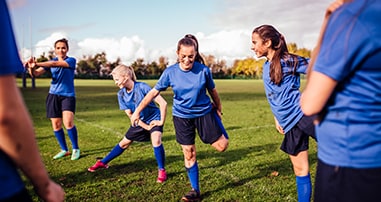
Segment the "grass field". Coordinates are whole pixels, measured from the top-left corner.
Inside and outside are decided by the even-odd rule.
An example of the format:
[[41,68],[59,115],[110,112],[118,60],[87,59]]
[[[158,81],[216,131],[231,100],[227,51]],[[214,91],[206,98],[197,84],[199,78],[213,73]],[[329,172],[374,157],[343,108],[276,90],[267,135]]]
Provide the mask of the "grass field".
[[[75,121],[79,134],[79,143],[81,150],[81,158],[77,161],[71,161],[69,157],[58,160],[51,159],[59,150],[58,144],[53,134],[50,122],[45,116],[45,98],[47,94],[50,80],[46,79],[36,79],[36,89],[27,88],[21,90],[33,119],[41,155],[52,178],[64,187],[66,194],[66,201],[179,201],[182,195],[187,192],[190,188],[183,162],[181,148],[175,139],[175,134],[171,116],[172,92],[168,91],[162,93],[168,103],[168,114],[164,129],[163,142],[166,153],[166,167],[169,179],[163,184],[156,183],[157,167],[152,148],[150,143],[135,143],[119,157],[110,162],[110,168],[92,173],[87,172],[87,168],[95,163],[96,159],[104,157],[121,139],[129,126],[129,120],[123,111],[119,110],[116,93],[118,89],[111,80],[76,80],[77,106]],[[297,201],[295,179],[288,156],[279,149],[283,137],[275,130],[273,118],[268,104],[266,100],[261,80],[216,80],[217,89],[221,97],[223,108],[223,122],[230,136],[230,144],[228,150],[222,153],[217,152],[209,145],[203,144],[198,138],[196,141],[197,155],[200,171],[200,183],[203,201]],[[316,157],[316,144],[311,138],[310,151],[310,157],[312,181],[315,175]],[[38,200],[27,181],[28,188],[36,201]],[[145,82],[153,86],[155,81],[149,80]],[[66,138],[70,148],[70,141]],[[280,175],[273,175],[276,171]]]

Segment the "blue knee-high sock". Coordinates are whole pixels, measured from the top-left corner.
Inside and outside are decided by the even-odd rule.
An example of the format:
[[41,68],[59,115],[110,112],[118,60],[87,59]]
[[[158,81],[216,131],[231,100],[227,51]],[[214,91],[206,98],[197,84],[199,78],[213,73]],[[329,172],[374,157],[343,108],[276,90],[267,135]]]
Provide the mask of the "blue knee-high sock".
[[163,146],[161,143],[161,145],[157,147],[153,147],[154,151],[154,153],[158,166],[159,169],[164,169],[165,167],[165,151]]
[[197,160],[192,167],[188,168],[186,168],[189,179],[192,187],[195,191],[200,192],[199,183],[199,170]]
[[61,128],[60,130],[56,131],[54,131],[54,133],[59,144],[62,150],[67,151],[68,151],[68,148],[66,143],[65,136],[63,129]]
[[298,197],[298,202],[310,202],[311,196],[311,192],[312,188],[311,187],[311,183],[310,174],[306,175],[308,176],[296,176],[296,182]]
[[78,135],[77,130],[75,125],[73,128],[69,129],[67,129],[68,135],[71,141],[73,149],[79,149],[78,142]]
[[105,164],[106,164],[123,153],[126,150],[122,148],[121,148],[118,143],[110,152],[110,153],[100,161]]

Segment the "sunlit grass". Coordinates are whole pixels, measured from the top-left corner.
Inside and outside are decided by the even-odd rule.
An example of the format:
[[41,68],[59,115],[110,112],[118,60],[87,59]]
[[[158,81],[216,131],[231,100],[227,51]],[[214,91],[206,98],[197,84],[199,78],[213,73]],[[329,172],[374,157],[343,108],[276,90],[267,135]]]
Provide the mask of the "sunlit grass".
[[[162,93],[169,104],[163,139],[166,155],[166,167],[169,179],[163,184],[156,183],[157,169],[152,147],[150,143],[135,143],[118,158],[111,161],[109,169],[90,173],[86,170],[98,159],[105,156],[120,140],[124,135],[129,126],[129,120],[123,111],[119,110],[116,93],[118,89],[111,80],[76,80],[77,108],[75,122],[79,132],[79,139],[82,155],[79,161],[72,161],[68,158],[57,160],[51,159],[60,149],[52,132],[50,121],[45,116],[45,98],[47,94],[50,80],[46,79],[37,79],[36,89],[27,88],[21,89],[26,103],[33,118],[39,148],[45,164],[52,178],[64,187],[66,194],[66,201],[178,201],[190,188],[183,162],[183,157],[180,146],[176,141],[171,115],[172,91],[167,91]],[[230,136],[230,144],[228,150],[223,153],[219,153],[209,146],[196,139],[197,157],[200,169],[200,185],[204,201],[297,201],[295,179],[288,156],[278,149],[283,137],[276,132],[271,112],[266,100],[261,80],[216,80],[217,88],[223,104],[223,122]],[[315,173],[316,153],[316,143],[311,141],[310,159],[313,178]],[[28,188],[36,201],[38,200],[28,182]],[[146,82],[152,86],[157,82],[151,79]],[[278,172],[277,176],[271,173]]]

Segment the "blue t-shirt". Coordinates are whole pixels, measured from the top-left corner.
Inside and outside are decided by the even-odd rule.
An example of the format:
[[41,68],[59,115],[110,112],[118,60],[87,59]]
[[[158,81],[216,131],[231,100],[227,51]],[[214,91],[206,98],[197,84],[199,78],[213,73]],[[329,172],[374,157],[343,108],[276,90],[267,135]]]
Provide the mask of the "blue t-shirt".
[[[46,71],[50,71],[52,75],[52,79],[50,88],[49,93],[52,94],[64,96],[69,97],[75,97],[75,93],[74,82],[76,63],[76,59],[72,57],[66,57],[65,60],[69,65],[69,67],[59,67],[45,68]],[[54,61],[58,61],[58,58],[53,58]]]
[[201,63],[195,62],[191,70],[185,71],[180,68],[179,63],[177,63],[167,68],[163,73],[154,88],[159,91],[163,91],[170,87],[171,87],[174,93],[173,102],[173,116],[184,118],[194,118],[203,116],[211,111],[212,105],[209,97],[207,94],[207,89],[212,90],[215,88],[215,85],[209,68]]
[[[301,110],[299,102],[301,94],[299,90],[300,86],[300,73],[305,74],[308,66],[308,59],[298,56],[298,65],[294,71],[294,67],[290,66],[290,63],[285,61],[284,59],[281,59],[281,63],[283,75],[281,82],[278,86],[271,81],[270,74],[270,62],[266,61],[263,67],[263,78],[264,86],[267,98],[273,114],[278,121],[280,125],[283,129],[285,133],[292,129],[299,121],[302,117],[303,113]],[[287,61],[291,61],[294,59],[290,56]]]
[[[17,73],[22,73],[24,69],[19,56],[13,32],[11,21],[9,15],[8,8],[5,0],[0,0],[0,29],[1,31],[0,44],[2,44],[2,48],[0,50],[0,76],[16,74]],[[18,169],[8,156],[0,149],[0,200],[7,198],[19,192],[24,188],[24,184],[18,172]]]
[[[145,96],[151,89],[151,88],[148,84],[141,82],[134,82],[134,87],[132,91],[131,92],[127,92],[126,88],[123,88],[118,91],[118,98],[119,106],[120,110],[129,110],[133,113]],[[160,113],[160,109],[156,106],[154,102],[150,102],[148,106],[143,109],[140,114],[140,119],[147,124],[154,120],[160,120],[161,118]]]
[[320,51],[313,69],[333,79],[338,83],[325,108],[327,113],[324,119],[316,128],[318,144],[318,158],[328,164],[334,166],[361,168],[381,167],[381,25],[381,1],[375,1],[363,0],[345,4],[331,15]]

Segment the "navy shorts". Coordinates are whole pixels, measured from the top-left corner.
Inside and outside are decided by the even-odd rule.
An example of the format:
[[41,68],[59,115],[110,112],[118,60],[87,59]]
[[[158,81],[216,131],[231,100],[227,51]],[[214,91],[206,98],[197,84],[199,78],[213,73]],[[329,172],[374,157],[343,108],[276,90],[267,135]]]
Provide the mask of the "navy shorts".
[[10,197],[5,199],[0,199],[0,202],[33,202],[33,201],[29,194],[27,189],[25,188],[23,189],[21,189],[23,190]]
[[144,142],[150,141],[151,133],[158,131],[162,133],[163,131],[163,126],[155,126],[150,130],[149,131],[144,129],[141,127],[140,126],[134,127],[131,126],[128,130],[125,135],[126,138],[133,141]]
[[69,97],[52,94],[49,93],[46,99],[46,114],[47,118],[62,118],[62,112],[65,111],[70,111],[74,113],[75,113],[76,103],[76,98],[74,97]]
[[184,145],[195,145],[196,128],[200,138],[204,143],[211,144],[218,140],[222,136],[223,132],[218,123],[214,115],[212,110],[211,112],[203,116],[195,118],[182,118],[173,116],[173,121],[176,133],[176,139],[179,144]]
[[280,149],[286,153],[292,155],[297,155],[299,152],[308,150],[309,146],[309,138],[310,136],[314,139],[316,140],[315,130],[315,126],[313,123],[314,117],[312,116],[303,116],[295,126],[288,132],[284,134],[284,138],[282,143]]
[[343,167],[333,166],[326,164],[319,159],[318,161],[316,175],[314,197],[314,202],[338,202],[336,201],[355,202],[359,201],[363,202],[376,201],[380,201],[381,197],[380,186],[381,188],[381,168],[369,168],[363,169]]

